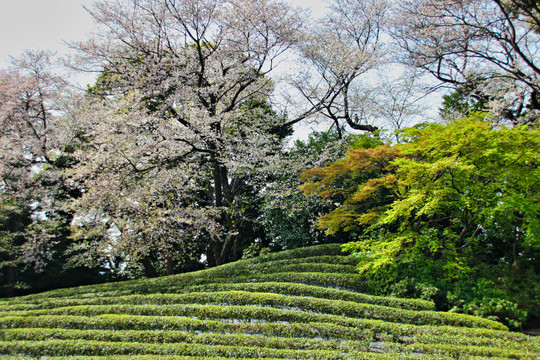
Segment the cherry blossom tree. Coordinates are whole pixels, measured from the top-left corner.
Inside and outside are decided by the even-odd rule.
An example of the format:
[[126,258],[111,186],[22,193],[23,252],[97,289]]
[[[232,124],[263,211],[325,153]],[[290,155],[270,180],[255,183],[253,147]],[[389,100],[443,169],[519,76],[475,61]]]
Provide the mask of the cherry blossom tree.
[[193,255],[202,247],[209,265],[221,264],[237,256],[245,210],[252,200],[247,194],[264,185],[264,167],[269,165],[289,128],[267,103],[274,86],[268,75],[274,68],[280,56],[296,42],[298,30],[302,25],[302,14],[284,4],[274,1],[231,0],[225,1],[126,0],[98,2],[90,12],[102,30],[88,41],[76,45],[81,53],[80,64],[101,73],[96,86],[92,87],[73,116],[81,134],[81,147],[77,154],[80,164],[71,175],[86,191],[75,204],[81,215],[81,226],[87,226],[89,221],[109,223],[105,227],[116,227],[121,234],[113,240],[103,236],[95,237],[107,240],[99,246],[81,245],[106,252],[113,248],[119,253],[144,262],[149,258],[166,260],[170,271],[183,256]]
[[514,124],[537,121],[540,104],[540,67],[538,63],[540,27],[540,10],[537,2],[532,1],[468,0],[464,1],[450,0],[407,0],[400,3],[395,12],[394,34],[406,55],[404,59],[406,63],[430,73],[444,85],[454,88],[474,99],[489,99],[488,108],[501,118],[509,120]]
[[[58,240],[53,228],[59,214],[55,204],[61,181],[61,176],[53,170],[60,154],[59,147],[61,140],[59,118],[54,114],[60,110],[65,82],[52,72],[52,54],[44,52],[26,52],[20,58],[12,59],[12,65],[9,69],[0,71],[0,218],[2,219],[0,229],[0,269],[7,273],[5,281],[8,296],[13,295],[18,282],[17,275],[23,267],[33,267],[36,272],[42,271],[54,254],[54,248]],[[49,166],[48,172],[43,170]]]
[[14,65],[12,69],[0,71],[0,137],[1,155],[0,170],[1,182],[4,193],[8,192],[23,198],[29,188],[27,184],[32,180],[32,167],[38,167],[51,162],[50,145],[52,133],[51,126],[53,119],[52,112],[58,108],[57,98],[62,82],[47,72],[46,68],[49,64],[50,54],[28,52],[20,59],[13,59]]
[[294,86],[307,105],[304,113],[298,115],[292,122],[315,115],[329,120],[338,132],[345,125],[355,130],[372,132],[379,129],[375,124],[377,117],[371,116],[373,112],[370,107],[372,88],[367,82],[368,77],[377,67],[386,62],[385,58],[386,48],[385,43],[381,38],[387,19],[388,2],[383,0],[372,1],[360,0],[337,0],[331,5],[329,14],[324,18],[314,22],[305,33],[303,42],[299,46],[301,60],[303,69],[298,76],[294,78]]

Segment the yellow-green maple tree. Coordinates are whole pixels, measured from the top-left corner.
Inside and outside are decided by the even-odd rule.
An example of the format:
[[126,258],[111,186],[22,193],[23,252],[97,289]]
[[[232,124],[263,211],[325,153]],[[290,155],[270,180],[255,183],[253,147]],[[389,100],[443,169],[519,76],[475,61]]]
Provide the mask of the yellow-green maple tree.
[[480,114],[445,125],[431,124],[425,127],[416,127],[405,130],[403,135],[409,140],[405,143],[393,146],[385,145],[370,149],[351,149],[345,158],[326,167],[309,170],[303,174],[303,190],[343,203],[337,209],[319,218],[319,225],[330,234],[340,230],[346,231],[357,230],[369,231],[378,227],[392,225],[399,231],[419,232],[427,228],[437,228],[445,233],[445,238],[461,249],[470,246],[478,236],[487,236],[490,227],[496,225],[499,231],[506,231],[506,240],[512,238],[512,261],[519,262],[518,250],[523,247],[538,247],[539,223],[538,225],[540,179],[538,167],[540,160],[540,130],[525,127],[493,128]]

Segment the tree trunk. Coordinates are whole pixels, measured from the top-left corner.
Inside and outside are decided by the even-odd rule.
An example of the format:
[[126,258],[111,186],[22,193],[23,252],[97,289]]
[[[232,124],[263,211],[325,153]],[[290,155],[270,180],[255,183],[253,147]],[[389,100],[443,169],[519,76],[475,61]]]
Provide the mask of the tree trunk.
[[215,207],[219,207],[223,206],[223,190],[221,172],[221,167],[217,160],[213,160],[213,171],[214,185]]
[[140,260],[145,270],[145,272],[146,276],[151,277],[158,277],[159,275],[152,263],[148,257],[146,257]]
[[209,245],[207,253],[207,261],[208,267],[213,267],[217,266],[216,251],[216,249],[217,245],[213,243]]
[[233,248],[233,258],[235,261],[239,259],[240,257],[239,251],[240,243],[240,237],[238,236],[236,236],[234,241]]
[[7,297],[14,297],[16,294],[16,289],[15,284],[16,286],[17,276],[16,267],[13,265],[9,265],[8,268],[8,276],[7,291],[6,293]]
[[[218,258],[217,265],[221,265],[227,263],[229,260],[230,254],[237,236],[236,234],[231,234],[229,235],[228,235],[225,241],[222,246],[221,251]],[[229,231],[234,231],[233,229],[229,229]]]
[[512,248],[513,261],[512,268],[515,273],[520,273],[522,269],[522,263],[519,254],[519,245],[521,238],[521,234],[520,227],[516,226],[515,230],[515,234],[513,243]]
[[[210,246],[208,257],[208,265],[213,266],[225,264],[229,261],[231,252],[237,242],[238,234],[234,219],[234,214],[228,213],[223,213],[221,217],[221,222],[229,234],[224,240],[223,243],[215,243]],[[229,183],[228,172],[227,168],[219,163],[217,160],[214,160],[213,165],[214,190],[215,202],[216,207],[224,207],[231,208],[234,203],[234,196],[233,189]]]
[[166,257],[166,275],[174,275],[175,273],[175,263],[172,257],[170,255]]

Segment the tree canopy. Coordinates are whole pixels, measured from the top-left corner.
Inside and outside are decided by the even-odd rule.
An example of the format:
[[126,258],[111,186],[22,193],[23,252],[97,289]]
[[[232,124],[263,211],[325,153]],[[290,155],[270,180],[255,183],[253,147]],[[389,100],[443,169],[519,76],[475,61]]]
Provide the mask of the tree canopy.
[[[331,234],[339,230],[354,232],[359,240],[346,246],[360,255],[359,271],[369,274],[383,273],[392,269],[398,271],[384,281],[398,281],[407,276],[415,276],[410,271],[425,261],[431,262],[428,282],[437,284],[436,275],[449,281],[463,280],[480,269],[480,264],[500,266],[521,274],[525,271],[536,268],[540,251],[540,197],[539,164],[540,134],[539,129],[522,126],[509,128],[492,125],[484,113],[445,124],[428,124],[403,130],[404,143],[392,146],[385,145],[365,150],[352,149],[343,160],[304,173],[304,191],[342,202],[342,206],[319,218],[319,225]],[[418,270],[416,276],[421,277],[424,270]],[[400,274],[398,268],[409,268]]]

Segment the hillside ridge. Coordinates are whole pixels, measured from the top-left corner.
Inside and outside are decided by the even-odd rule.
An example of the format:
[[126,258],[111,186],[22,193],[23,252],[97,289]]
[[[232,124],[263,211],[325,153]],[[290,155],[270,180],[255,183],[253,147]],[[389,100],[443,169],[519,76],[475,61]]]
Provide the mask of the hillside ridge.
[[30,359],[45,356],[49,359],[183,359],[419,359],[537,359],[540,354],[540,341],[535,337],[509,331],[502,323],[469,315],[435,311],[433,302],[424,300],[374,296],[362,292],[362,277],[356,273],[354,259],[343,255],[340,245],[330,244],[279,252],[199,271],[158,278],[128,281],[55,290],[18,298],[0,300],[0,357],[8,359]]

